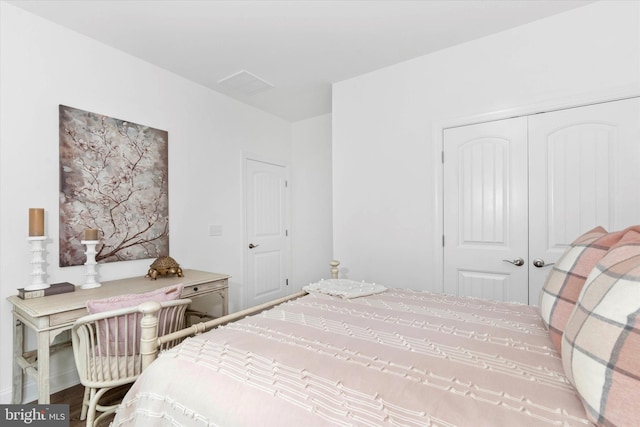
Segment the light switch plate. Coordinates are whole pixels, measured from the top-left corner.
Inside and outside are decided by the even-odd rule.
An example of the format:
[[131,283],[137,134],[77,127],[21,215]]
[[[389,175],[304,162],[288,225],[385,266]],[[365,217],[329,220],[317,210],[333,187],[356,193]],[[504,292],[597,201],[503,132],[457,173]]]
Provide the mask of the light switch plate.
[[222,236],[222,226],[220,225],[209,225],[209,227],[208,232],[209,236]]

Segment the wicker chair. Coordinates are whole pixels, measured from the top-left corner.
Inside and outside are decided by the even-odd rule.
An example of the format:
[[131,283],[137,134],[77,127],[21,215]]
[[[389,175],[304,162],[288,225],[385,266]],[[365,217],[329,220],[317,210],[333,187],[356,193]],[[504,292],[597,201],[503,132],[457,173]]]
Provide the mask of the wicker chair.
[[[142,356],[140,352],[141,329],[140,324],[147,304],[117,309],[85,316],[77,320],[72,329],[72,340],[74,356],[81,383],[86,386],[80,420],[86,419],[87,427],[93,427],[104,417],[115,412],[118,404],[104,406],[99,403],[100,398],[109,390],[122,385],[132,383],[137,379],[142,370]],[[192,300],[183,299],[160,302],[160,310],[157,314],[158,324],[157,336],[161,336],[183,328],[185,324],[185,311]],[[163,345],[160,349],[166,349],[178,344],[177,340]],[[96,412],[102,413],[96,418]]]

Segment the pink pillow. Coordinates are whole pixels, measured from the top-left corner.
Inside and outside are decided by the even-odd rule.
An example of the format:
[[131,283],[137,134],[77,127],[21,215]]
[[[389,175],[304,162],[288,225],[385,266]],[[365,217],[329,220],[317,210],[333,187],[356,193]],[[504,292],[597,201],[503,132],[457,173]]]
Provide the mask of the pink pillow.
[[[126,316],[127,331],[123,317],[116,322],[115,318],[108,321],[100,321],[98,325],[99,333],[98,343],[101,355],[132,355],[139,352],[140,329],[141,313],[133,313]],[[183,289],[183,285],[179,284],[144,293],[134,294],[127,294],[103,299],[87,301],[87,309],[90,314],[100,313],[122,308],[136,306],[148,301],[154,301],[159,302],[175,300],[179,299]],[[165,334],[168,322],[162,311],[159,315],[159,322],[158,326],[159,334]]]
[[87,309],[90,314],[99,313],[126,307],[136,306],[147,301],[167,301],[179,299],[183,288],[183,284],[179,284],[144,293],[134,294],[126,294],[108,298],[96,300],[91,300],[87,301]]

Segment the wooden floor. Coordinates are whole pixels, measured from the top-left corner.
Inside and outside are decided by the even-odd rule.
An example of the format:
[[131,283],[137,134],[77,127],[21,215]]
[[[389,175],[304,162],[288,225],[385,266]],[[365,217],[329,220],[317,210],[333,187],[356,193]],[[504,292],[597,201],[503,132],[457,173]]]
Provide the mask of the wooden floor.
[[[70,405],[69,409],[70,421],[69,427],[82,427],[86,425],[85,421],[81,421],[80,417],[84,392],[84,387],[80,384],[51,395],[51,404],[68,404]],[[120,401],[131,385],[127,385],[110,391],[101,399],[101,403],[116,403]],[[107,427],[113,418],[114,415],[107,417],[100,423],[99,427]],[[34,403],[38,402],[30,402]]]

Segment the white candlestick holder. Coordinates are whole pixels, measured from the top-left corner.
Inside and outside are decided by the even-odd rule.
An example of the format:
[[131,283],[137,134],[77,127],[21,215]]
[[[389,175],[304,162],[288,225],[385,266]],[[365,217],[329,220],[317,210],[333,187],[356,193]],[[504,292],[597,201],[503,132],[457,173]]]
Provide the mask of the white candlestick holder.
[[51,287],[43,280],[46,273],[44,267],[45,261],[44,254],[45,250],[44,245],[44,241],[48,238],[45,236],[31,236],[27,238],[31,247],[30,249],[32,256],[30,263],[32,267],[32,274],[31,272],[32,279],[31,284],[25,287],[25,291],[39,290]]
[[96,251],[96,246],[99,242],[99,240],[82,240],[81,243],[86,246],[86,250],[85,254],[87,258],[85,264],[87,268],[87,272],[85,273],[86,279],[86,283],[80,286],[83,289],[87,289],[99,287],[102,285],[96,281],[97,271],[97,263],[95,259]]

